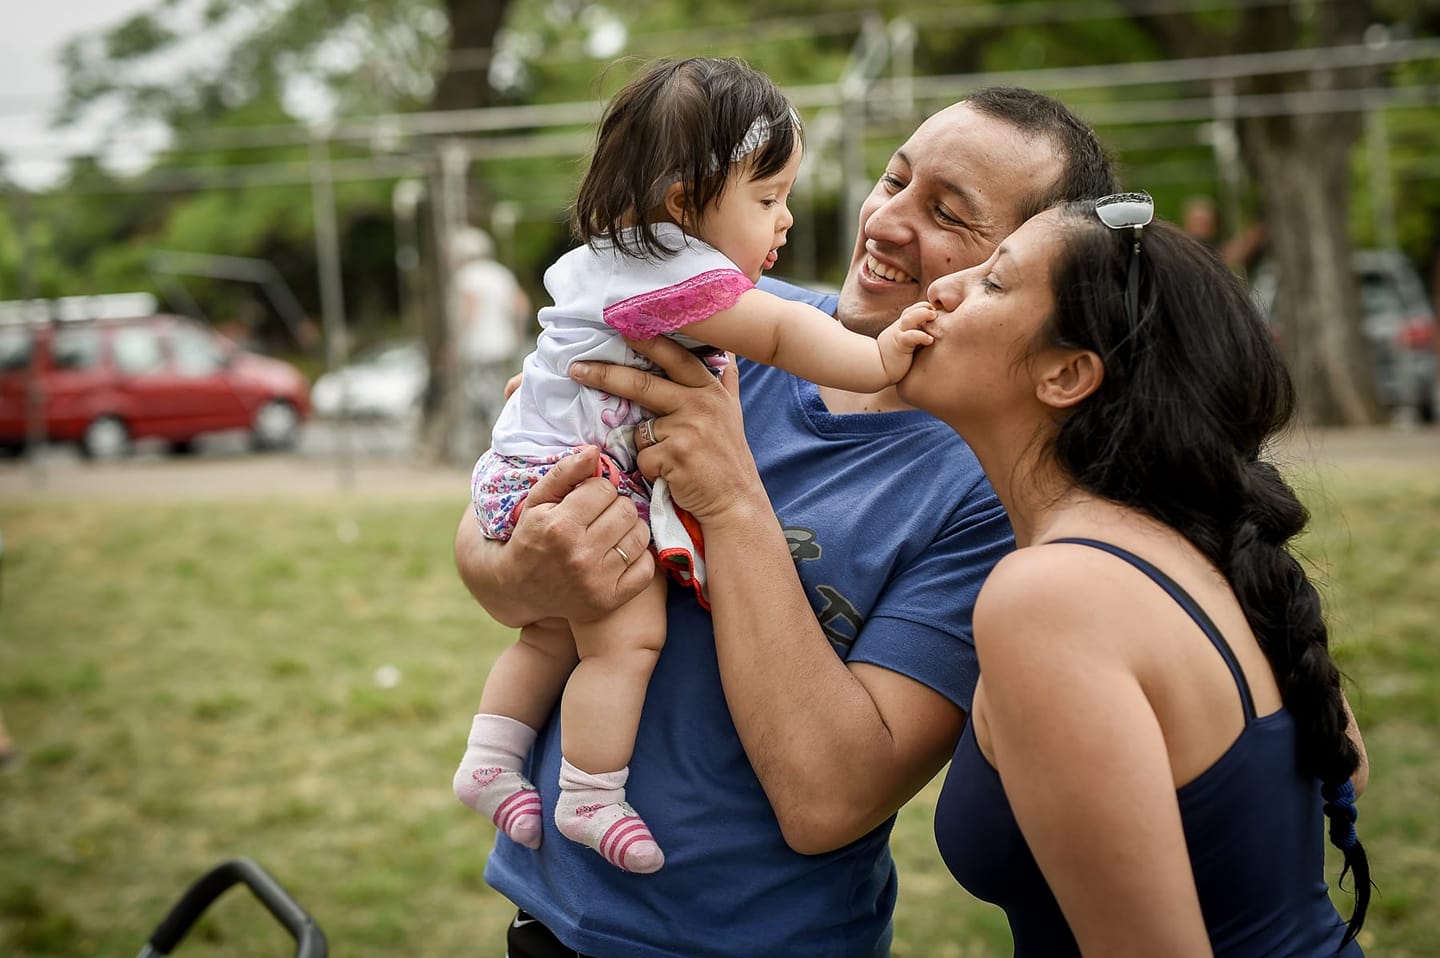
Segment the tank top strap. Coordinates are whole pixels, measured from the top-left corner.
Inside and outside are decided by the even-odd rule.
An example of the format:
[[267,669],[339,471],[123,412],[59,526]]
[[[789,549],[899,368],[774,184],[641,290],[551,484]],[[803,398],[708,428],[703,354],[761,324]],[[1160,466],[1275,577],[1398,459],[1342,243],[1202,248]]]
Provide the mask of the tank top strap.
[[1246,678],[1232,649],[1216,625],[1194,599],[1176,582],[1148,561],[1123,548],[1104,541],[1078,537],[1068,537],[1048,541],[1054,543],[1070,543],[1088,546],[1111,554],[1135,567],[1163,589],[1191,618],[1212,643],[1229,669],[1239,692],[1247,725],[1257,717],[1252,695]]

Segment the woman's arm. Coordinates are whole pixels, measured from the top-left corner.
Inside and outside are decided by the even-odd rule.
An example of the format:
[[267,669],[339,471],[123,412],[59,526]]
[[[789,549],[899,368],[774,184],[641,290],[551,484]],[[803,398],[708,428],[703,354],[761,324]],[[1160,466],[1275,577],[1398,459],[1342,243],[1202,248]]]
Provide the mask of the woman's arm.
[[1368,756],[1360,729],[1347,697],[1343,697],[1345,712],[1348,720],[1347,733],[1359,753],[1360,762],[1351,778],[1351,782],[1357,798],[1364,794],[1370,774],[1370,768]]
[[1183,832],[1166,742],[1122,638],[1134,613],[1133,596],[1095,577],[1093,569],[1058,551],[1031,548],[1004,559],[984,586],[976,609],[975,628],[982,673],[977,721],[1021,829],[1084,954],[1119,958],[1162,955],[1184,958],[1212,955]]
[[732,307],[682,328],[686,335],[759,363],[774,366],[817,384],[863,393],[876,392],[896,382],[907,372],[915,349],[934,341],[921,327],[936,315],[927,303],[911,307],[877,339],[848,330],[828,314],[808,304],[787,300],[756,288],[743,293]]

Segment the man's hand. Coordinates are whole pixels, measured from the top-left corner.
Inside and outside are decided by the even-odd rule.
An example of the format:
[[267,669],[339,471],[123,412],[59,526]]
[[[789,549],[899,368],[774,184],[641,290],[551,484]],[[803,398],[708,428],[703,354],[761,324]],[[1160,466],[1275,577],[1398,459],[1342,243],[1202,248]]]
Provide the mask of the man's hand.
[[592,447],[561,460],[532,488],[511,539],[505,544],[484,538],[470,508],[461,519],[455,542],[456,565],[461,578],[480,604],[497,620],[514,628],[551,619],[587,622],[614,610],[644,589],[654,575],[654,561],[648,550],[649,529],[637,514],[633,503],[605,480],[594,477],[599,451]]
[[587,363],[571,366],[571,376],[583,384],[628,399],[652,411],[657,416],[649,428],[636,428],[639,467],[648,478],[663,477],[669,484],[674,502],[708,525],[730,509],[747,507],[758,502],[768,511],[769,504],[746,442],[739,400],[739,374],[732,362],[718,380],[700,359],[670,339],[659,337],[629,344],[664,370],[667,378],[622,365]]

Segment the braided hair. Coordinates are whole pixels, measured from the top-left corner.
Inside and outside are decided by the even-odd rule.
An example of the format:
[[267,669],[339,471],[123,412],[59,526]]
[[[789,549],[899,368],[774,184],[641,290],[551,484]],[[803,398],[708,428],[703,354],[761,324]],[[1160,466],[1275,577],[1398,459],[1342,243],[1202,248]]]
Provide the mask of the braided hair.
[[1297,765],[1302,774],[1320,780],[1331,840],[1343,851],[1346,871],[1355,871],[1356,902],[1341,948],[1354,938],[1364,921],[1370,894],[1368,861],[1355,832],[1354,794],[1350,781],[1362,758],[1347,732],[1349,720],[1317,590],[1286,545],[1305,528],[1310,515],[1275,467],[1260,457],[1265,442],[1292,421],[1296,397],[1286,366],[1247,290],[1209,249],[1174,226],[1157,221],[1144,229],[1139,274],[1140,309],[1132,325],[1124,305],[1132,236],[1103,225],[1092,201],[1063,204],[1058,210],[1067,241],[1052,275],[1056,311],[1043,333],[1049,344],[1093,350],[1103,358],[1106,376],[1100,387],[1059,425],[1052,450],[1057,463],[1086,491],[1149,515],[1183,534],[1227,579],[1275,675],[1282,699],[1297,728]]

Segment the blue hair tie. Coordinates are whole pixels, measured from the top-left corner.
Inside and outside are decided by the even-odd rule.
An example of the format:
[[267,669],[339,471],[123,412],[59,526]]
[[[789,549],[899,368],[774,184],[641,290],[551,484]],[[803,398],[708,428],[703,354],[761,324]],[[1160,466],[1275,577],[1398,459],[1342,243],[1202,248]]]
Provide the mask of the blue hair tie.
[[1324,812],[1329,820],[1329,836],[1332,843],[1342,850],[1346,862],[1339,881],[1343,881],[1346,873],[1353,871],[1355,880],[1355,907],[1340,945],[1341,951],[1355,939],[1364,923],[1370,898],[1371,881],[1367,855],[1359,841],[1355,826],[1359,814],[1355,804],[1355,793],[1352,782],[1348,779],[1342,783],[1322,785],[1322,796],[1325,800]]
[[1326,784],[1322,788],[1322,795],[1326,800],[1323,811],[1329,819],[1329,835],[1332,843],[1342,850],[1348,850],[1358,845],[1358,836],[1355,824],[1358,818],[1358,810],[1355,805],[1355,794],[1352,782],[1348,779],[1339,785]]

